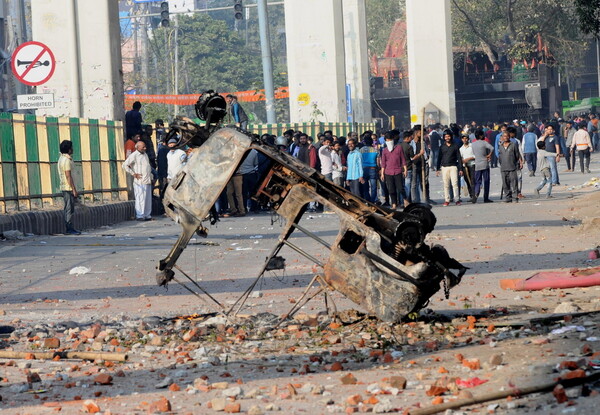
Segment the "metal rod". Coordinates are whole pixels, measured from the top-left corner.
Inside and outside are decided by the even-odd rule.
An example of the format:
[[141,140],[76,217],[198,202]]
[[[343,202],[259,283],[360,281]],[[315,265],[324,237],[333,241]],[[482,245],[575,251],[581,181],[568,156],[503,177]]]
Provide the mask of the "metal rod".
[[311,255],[306,252],[299,247],[290,242],[286,240],[287,241],[283,241],[283,245],[284,244],[303,256],[312,261],[316,264],[324,268],[324,264]]
[[262,268],[257,277],[253,282],[246,290],[236,301],[227,312],[226,314],[229,315],[239,303],[239,306],[237,310],[234,314],[235,315],[240,311],[248,297],[258,282],[262,277],[266,271],[267,266],[269,262],[279,251],[283,247],[283,242],[276,245],[269,255],[264,263]]
[[194,280],[177,265],[173,266],[178,270],[189,280],[200,290],[206,295],[214,302],[224,311],[225,311],[225,309],[223,305],[205,290]]
[[320,243],[329,249],[331,249],[331,245],[312,232],[307,230],[307,229],[298,224],[294,223],[293,226],[300,231],[316,241]]

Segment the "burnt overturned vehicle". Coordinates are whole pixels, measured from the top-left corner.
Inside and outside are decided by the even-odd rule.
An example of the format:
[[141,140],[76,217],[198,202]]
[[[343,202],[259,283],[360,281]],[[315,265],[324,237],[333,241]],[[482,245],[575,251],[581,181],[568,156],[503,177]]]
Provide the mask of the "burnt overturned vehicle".
[[[284,268],[285,260],[277,255],[285,245],[323,267],[322,275],[316,277],[324,287],[336,290],[384,321],[396,322],[408,314],[425,306],[431,297],[443,286],[447,297],[449,289],[459,283],[466,268],[450,257],[442,246],[425,244],[424,239],[434,228],[436,219],[427,204],[411,204],[401,212],[391,210],[372,204],[326,180],[320,173],[258,138],[235,128],[220,127],[220,121],[224,118],[226,105],[222,97],[209,90],[201,96],[196,106],[196,114],[207,123],[202,127],[187,119],[178,119],[171,125],[170,136],[178,138],[178,146],[188,145],[193,148],[189,162],[171,182],[166,190],[164,204],[167,214],[182,226],[183,232],[169,254],[158,264],[157,283],[162,286],[176,279],[174,270],[177,260],[195,232],[206,236],[207,230],[203,225],[217,199],[248,153],[253,149],[263,154],[271,163],[260,179],[254,193],[254,199],[269,206],[285,220],[278,242],[267,258],[257,278],[261,277],[267,270]],[[316,200],[339,217],[339,232],[332,245],[298,224],[310,203]],[[325,246],[330,253],[326,261],[319,260],[288,240],[295,230],[302,232]],[[235,305],[229,310],[221,309],[227,314],[233,312]],[[253,289],[254,283],[245,294]]]

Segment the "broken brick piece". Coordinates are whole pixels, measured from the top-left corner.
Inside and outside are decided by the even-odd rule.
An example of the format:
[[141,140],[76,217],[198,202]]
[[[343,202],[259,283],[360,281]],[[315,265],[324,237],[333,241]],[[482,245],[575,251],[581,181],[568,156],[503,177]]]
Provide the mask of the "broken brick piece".
[[331,365],[330,370],[331,371],[338,371],[343,370],[343,367],[341,363],[339,362],[335,362]]
[[41,379],[38,373],[27,373],[27,383],[37,383],[41,382]]
[[586,377],[585,371],[581,369],[578,369],[567,373],[560,378],[564,379],[567,379],[582,378]]
[[111,376],[106,373],[101,373],[94,378],[94,382],[101,385],[111,385],[113,380],[112,376]]
[[84,412],[89,413],[96,413],[100,412],[100,408],[94,401],[90,400],[87,400],[83,402],[83,404],[82,408]]
[[438,396],[443,394],[448,391],[448,389],[444,387],[436,386],[432,386],[426,391],[426,395],[429,396]]
[[240,403],[229,403],[225,405],[224,411],[227,413],[238,413],[241,411],[241,407]]
[[579,365],[574,361],[564,361],[559,364],[559,369],[563,370],[564,369],[575,370],[579,368]]
[[174,383],[172,383],[168,388],[170,391],[175,392],[176,392],[181,390],[178,384]]
[[400,376],[391,376],[389,380],[390,385],[394,388],[402,390],[406,388],[407,381],[404,377]]
[[55,349],[60,347],[60,340],[57,338],[46,338],[43,343],[43,347],[47,349]]
[[171,410],[171,405],[170,401],[166,398],[163,397],[157,401],[151,403],[148,409],[148,413],[166,412],[170,412]]
[[480,363],[479,359],[464,359],[462,362],[463,366],[467,367],[472,370],[479,370],[480,368]]
[[341,380],[342,384],[347,385],[353,385],[357,383],[357,379],[356,378],[352,373],[345,374],[347,375],[342,376],[340,380]]
[[568,398],[565,391],[563,386],[559,384],[557,385],[556,385],[552,393],[559,404],[566,402]]
[[438,396],[434,398],[431,403],[433,404],[431,405],[437,405],[442,404],[444,403],[444,399],[440,396]]
[[362,399],[361,395],[356,394],[350,396],[346,399],[346,403],[349,405],[354,406],[359,404],[362,400]]

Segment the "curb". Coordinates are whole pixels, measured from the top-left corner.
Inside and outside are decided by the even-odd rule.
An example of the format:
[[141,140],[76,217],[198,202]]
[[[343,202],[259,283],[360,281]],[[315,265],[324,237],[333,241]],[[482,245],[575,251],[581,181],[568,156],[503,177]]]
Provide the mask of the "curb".
[[[65,232],[64,214],[62,210],[49,210],[45,211],[24,212],[0,216],[0,232],[12,230],[18,230],[25,234],[47,235],[50,234],[61,234]],[[90,229],[130,220],[135,217],[134,201],[127,201],[95,206],[88,206],[80,204],[76,205],[73,224],[76,229]]]

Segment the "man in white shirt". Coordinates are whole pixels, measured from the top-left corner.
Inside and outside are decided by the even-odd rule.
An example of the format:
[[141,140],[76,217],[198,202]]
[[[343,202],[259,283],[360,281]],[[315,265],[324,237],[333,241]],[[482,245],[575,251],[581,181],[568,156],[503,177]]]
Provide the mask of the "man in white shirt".
[[146,144],[142,141],[136,142],[136,151],[132,153],[125,161],[123,165],[124,170],[134,178],[134,192],[135,202],[136,220],[151,220],[152,196],[152,181],[153,177],[149,159],[146,153]]
[[323,138],[322,144],[318,151],[318,155],[320,160],[321,166],[321,174],[323,174],[328,181],[333,181],[333,177],[332,152],[330,145],[331,145],[331,139],[328,135]]
[[170,182],[179,172],[183,167],[187,159],[187,155],[184,150],[175,148],[177,143],[177,139],[171,138],[168,143],[170,150],[167,154],[167,180]]
[[465,134],[463,134],[461,138],[464,145],[459,149],[461,155],[464,175],[462,176],[465,178],[471,200],[472,203],[476,203],[474,188],[475,166],[475,156],[472,148],[470,145],[470,137]]

